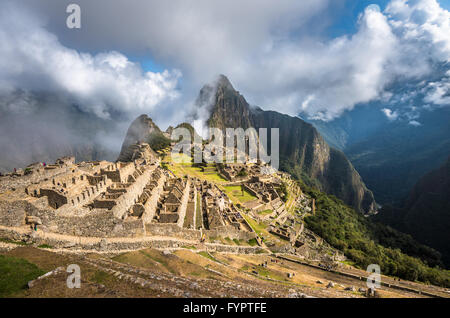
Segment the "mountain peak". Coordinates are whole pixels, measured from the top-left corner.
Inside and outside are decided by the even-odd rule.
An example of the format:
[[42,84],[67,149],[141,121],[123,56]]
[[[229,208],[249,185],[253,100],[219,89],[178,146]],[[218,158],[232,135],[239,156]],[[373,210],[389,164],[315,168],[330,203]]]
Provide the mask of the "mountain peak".
[[136,118],[131,124],[128,130],[122,146],[118,161],[129,161],[133,152],[133,146],[139,144],[144,143],[148,143],[153,150],[159,150],[159,148],[163,148],[170,144],[170,140],[166,138],[160,129],[153,121],[148,115],[144,114]]
[[225,75],[221,74],[220,74],[217,81],[217,87],[220,88],[225,88],[233,90],[235,90],[228,78]]

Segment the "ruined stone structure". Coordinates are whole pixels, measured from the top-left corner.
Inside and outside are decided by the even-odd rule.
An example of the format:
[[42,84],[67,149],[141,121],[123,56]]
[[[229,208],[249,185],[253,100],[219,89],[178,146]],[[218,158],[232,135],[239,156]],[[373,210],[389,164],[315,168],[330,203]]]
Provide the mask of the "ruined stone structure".
[[[142,143],[131,146],[130,151],[125,151],[122,155],[130,155],[133,160],[125,162],[119,161],[114,163],[105,161],[75,163],[75,158],[62,158],[49,165],[39,163],[28,166],[25,170],[12,173],[0,177],[0,226],[50,233],[83,237],[109,238],[132,237],[142,237],[154,235],[188,236],[199,240],[202,232],[212,236],[224,236],[242,239],[250,239],[255,237],[254,233],[228,198],[216,186],[186,177],[178,179],[169,171],[162,168],[157,157],[148,152],[148,145]],[[203,215],[198,219],[197,211]]]
[[202,209],[205,227],[207,229],[215,229],[221,227],[231,227],[237,230],[248,231],[252,231],[251,228],[234,205],[224,192],[222,191],[214,184],[205,181],[197,185],[201,194],[202,201]]

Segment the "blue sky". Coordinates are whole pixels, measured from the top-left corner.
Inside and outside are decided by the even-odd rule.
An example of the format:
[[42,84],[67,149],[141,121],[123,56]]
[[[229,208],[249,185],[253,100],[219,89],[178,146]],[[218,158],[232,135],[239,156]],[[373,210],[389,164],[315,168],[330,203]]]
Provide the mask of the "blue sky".
[[332,37],[340,36],[346,34],[352,34],[356,32],[357,28],[357,24],[358,16],[364,11],[366,7],[372,4],[377,4],[383,11],[390,0],[347,0],[339,6],[338,11],[333,13],[332,15],[334,19],[332,25],[328,28],[329,36]]

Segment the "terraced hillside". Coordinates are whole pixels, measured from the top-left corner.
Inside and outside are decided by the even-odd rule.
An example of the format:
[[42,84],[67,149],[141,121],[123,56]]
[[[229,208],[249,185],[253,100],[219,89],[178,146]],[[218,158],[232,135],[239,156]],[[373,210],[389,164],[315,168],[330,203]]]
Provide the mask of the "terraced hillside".
[[[333,272],[326,271],[316,266],[302,264],[268,255],[251,255],[210,253],[194,249],[160,250],[149,249],[108,256],[97,254],[61,254],[48,249],[7,244],[3,244],[0,256],[12,259],[20,259],[32,264],[44,272],[53,272],[45,277],[28,282],[24,280],[20,288],[9,291],[3,291],[7,296],[11,297],[184,297],[188,298],[207,297],[341,297],[357,298],[364,297],[365,281]],[[444,297],[450,296],[443,289],[414,283],[399,282],[401,289],[384,286],[377,292],[378,297],[430,297],[423,292]],[[68,289],[66,283],[68,275],[66,269],[69,264],[78,264],[81,269],[81,288]],[[362,273],[348,266],[341,271],[358,276]],[[8,278],[3,272],[0,279],[0,286],[4,286]],[[414,291],[422,291],[422,295]]]

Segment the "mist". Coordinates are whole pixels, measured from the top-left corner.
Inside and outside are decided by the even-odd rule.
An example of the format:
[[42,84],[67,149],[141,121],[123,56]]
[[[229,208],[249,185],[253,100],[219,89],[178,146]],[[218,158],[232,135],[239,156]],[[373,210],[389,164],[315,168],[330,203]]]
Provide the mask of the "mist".
[[77,160],[114,159],[119,150],[129,124],[141,114],[147,114],[163,129],[189,120],[200,134],[209,115],[208,101],[197,100],[199,90],[206,83],[211,83],[218,74],[224,74],[250,103],[266,110],[274,110],[290,115],[330,122],[361,104],[384,99],[391,116],[399,112],[392,105],[399,96],[390,96],[389,85],[412,80],[428,83],[420,89],[424,96],[423,107],[446,107],[450,105],[448,95],[450,72],[429,83],[438,65],[450,63],[450,13],[435,0],[391,0],[383,11],[374,4],[361,11],[353,31],[333,36],[325,32],[344,1],[314,0],[281,0],[274,6],[273,1],[261,0],[216,2],[199,0],[192,4],[185,1],[79,0],[82,12],[82,29],[70,30],[65,25],[68,0],[54,1],[3,0],[0,4],[0,144],[3,150],[0,157],[0,169],[9,170],[35,161],[54,160],[55,156],[77,154]]

